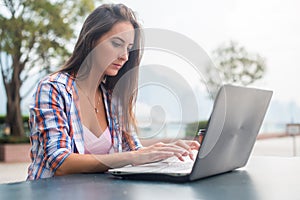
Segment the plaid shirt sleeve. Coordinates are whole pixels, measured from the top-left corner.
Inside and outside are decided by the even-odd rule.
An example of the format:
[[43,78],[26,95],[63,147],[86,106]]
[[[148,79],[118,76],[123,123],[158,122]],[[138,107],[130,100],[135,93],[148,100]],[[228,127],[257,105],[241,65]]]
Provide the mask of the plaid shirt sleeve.
[[71,139],[69,134],[69,129],[68,120],[66,115],[68,96],[69,96],[63,85],[59,85],[59,83],[46,81],[42,81],[38,86],[37,90],[34,97],[34,103],[30,107],[30,119],[31,137],[30,135],[32,146],[31,151],[32,165],[29,167],[28,178],[30,180],[49,177],[53,176],[56,170],[71,153]]

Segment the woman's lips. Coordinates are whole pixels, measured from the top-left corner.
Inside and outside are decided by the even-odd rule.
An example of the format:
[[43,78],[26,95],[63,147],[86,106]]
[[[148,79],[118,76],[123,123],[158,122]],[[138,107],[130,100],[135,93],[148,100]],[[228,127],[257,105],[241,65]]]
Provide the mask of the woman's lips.
[[113,66],[118,69],[119,69],[123,66],[120,64],[119,64],[113,63]]

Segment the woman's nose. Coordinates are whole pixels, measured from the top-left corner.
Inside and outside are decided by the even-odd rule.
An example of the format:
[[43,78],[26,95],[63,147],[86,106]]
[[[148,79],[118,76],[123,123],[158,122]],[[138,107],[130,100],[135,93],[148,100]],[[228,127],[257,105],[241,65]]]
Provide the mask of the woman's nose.
[[122,55],[119,56],[119,60],[120,59],[124,61],[127,61],[128,60],[129,52],[127,52],[127,49],[125,53],[124,52],[120,54]]

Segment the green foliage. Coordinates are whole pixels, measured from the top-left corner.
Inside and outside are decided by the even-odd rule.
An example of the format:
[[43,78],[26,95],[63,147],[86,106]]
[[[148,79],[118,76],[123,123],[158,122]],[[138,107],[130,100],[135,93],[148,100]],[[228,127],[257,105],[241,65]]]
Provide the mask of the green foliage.
[[[249,53],[244,47],[240,45],[236,42],[230,41],[229,43],[222,45],[212,52],[212,59],[219,73],[219,75],[223,83],[236,84],[245,86],[250,84],[262,78],[266,70],[266,66],[265,59],[258,54],[253,53]],[[215,85],[219,84],[214,80],[213,76],[207,78],[210,80],[207,82],[211,85]],[[207,73],[210,74],[210,72]]]
[[189,123],[187,124],[185,129],[186,137],[189,138],[193,138],[199,130],[200,129],[206,129],[208,121],[207,123],[206,119],[205,121],[200,121]]
[[[30,80],[31,84],[45,74],[55,70],[65,62],[69,56],[71,50],[70,45],[74,44],[74,40],[77,33],[78,23],[82,24],[83,19],[94,9],[94,0],[0,0],[1,11],[0,16],[0,69],[7,98],[7,124],[9,124],[12,134],[23,136],[24,132],[21,113],[20,103],[25,96],[31,92],[35,84],[30,85],[25,81]],[[22,97],[19,90],[22,90]]]
[[7,144],[5,143],[13,144],[28,143],[30,143],[30,140],[28,136],[4,136],[0,137],[0,144]]
[[[13,135],[7,136],[5,136],[4,131],[4,130],[6,126],[5,122],[6,116],[2,115],[0,115],[0,143],[11,143],[9,142],[16,143],[23,143],[29,141],[28,139],[29,133],[30,135],[29,122],[29,116],[22,116],[22,123],[25,133],[22,135],[17,135],[19,136],[14,135],[11,133]],[[25,142],[22,142],[23,141]]]
[[[64,62],[69,53],[69,49],[67,49],[67,44],[70,44],[70,41],[75,38],[75,27],[79,21],[81,22],[88,12],[94,9],[94,0],[76,0],[72,1],[64,0],[58,0],[54,1],[48,0],[13,0],[3,0],[1,3],[4,12],[0,14],[0,42],[0,51],[11,57],[12,61],[10,66],[5,66],[4,59],[1,58],[2,63],[1,67],[13,70],[17,66],[13,64],[16,62],[24,65],[24,74],[29,72],[33,73],[33,68],[37,67],[41,71],[50,69],[51,64],[59,65],[60,63]],[[8,81],[11,77],[5,75],[6,81]]]
[[[4,124],[5,122],[5,120],[6,116],[4,115],[0,115],[0,124]],[[22,116],[23,122],[24,123],[28,123],[29,117],[30,116],[25,115],[27,116]]]
[[5,117],[7,116],[1,115],[0,116],[0,124],[4,124],[5,122]]

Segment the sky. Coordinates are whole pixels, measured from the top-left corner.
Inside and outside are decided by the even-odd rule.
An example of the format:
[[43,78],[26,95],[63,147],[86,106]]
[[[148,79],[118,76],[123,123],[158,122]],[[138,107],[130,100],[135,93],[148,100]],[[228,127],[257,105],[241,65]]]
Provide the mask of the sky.
[[[273,90],[274,92],[272,100],[278,104],[284,103],[296,108],[300,106],[300,84],[298,84],[300,71],[300,62],[299,58],[300,54],[300,1],[296,0],[214,0],[207,1],[201,0],[187,0],[183,1],[175,0],[158,0],[144,1],[132,0],[114,1],[103,1],[109,3],[122,3],[133,9],[137,14],[139,20],[144,28],[159,28],[171,30],[184,35],[193,40],[198,44],[209,54],[220,45],[231,40],[233,40],[244,46],[249,52],[258,53],[266,59],[267,67],[267,71],[264,78],[252,86]],[[5,106],[1,102],[0,113],[5,110]],[[2,85],[0,85],[0,96],[4,95]],[[300,115],[295,108],[294,115]]]
[[293,101],[299,105],[300,103],[300,84],[297,84],[300,70],[300,60],[298,59],[300,55],[300,11],[300,1],[294,0],[278,1],[280,0],[241,0],[181,1],[174,0],[170,1],[131,1],[107,1],[110,2],[122,2],[136,11],[145,28],[163,28],[172,30],[183,34],[189,37],[200,45],[209,53],[221,44],[230,40],[236,41],[243,45],[250,52],[258,53],[266,58],[267,66],[267,71],[265,77],[254,85],[274,90],[274,94],[273,99],[286,102]]
[[140,20],[145,28],[159,28],[168,29],[183,34],[196,42],[209,54],[220,45],[231,40],[236,41],[250,52],[259,54],[266,59],[267,69],[264,78],[254,83],[252,86],[272,90],[273,94],[270,111],[273,115],[272,120],[279,121],[300,121],[300,84],[298,84],[300,71],[300,62],[299,58],[300,54],[300,1],[294,0],[215,0],[208,1],[200,0],[189,0],[185,1],[173,0],[157,1],[141,1],[127,0],[125,1],[107,1],[105,2],[123,3],[136,11]]

